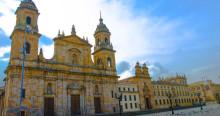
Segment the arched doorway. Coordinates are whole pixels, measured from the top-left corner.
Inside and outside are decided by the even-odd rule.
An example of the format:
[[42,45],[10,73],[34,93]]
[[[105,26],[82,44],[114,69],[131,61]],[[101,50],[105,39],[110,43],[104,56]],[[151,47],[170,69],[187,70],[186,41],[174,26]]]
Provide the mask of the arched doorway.
[[143,87],[144,96],[145,106],[145,110],[150,109],[152,109],[151,100],[151,96],[149,87],[145,84],[147,83],[144,83],[144,89]]
[[70,102],[70,107],[67,102],[68,107],[67,105],[68,108],[70,112],[69,111],[69,115],[73,116],[76,115],[81,115],[85,113],[84,111],[85,109],[84,110],[85,106],[85,88],[84,86],[77,83],[72,83],[68,85],[67,88],[67,94],[68,98],[67,101],[68,102]]

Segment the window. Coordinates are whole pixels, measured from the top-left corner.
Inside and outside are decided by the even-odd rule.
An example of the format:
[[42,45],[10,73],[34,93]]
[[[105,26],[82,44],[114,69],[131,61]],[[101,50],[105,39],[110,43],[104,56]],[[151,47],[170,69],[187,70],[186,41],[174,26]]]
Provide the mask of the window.
[[105,43],[108,43],[108,40],[105,36]]
[[128,91],[130,91],[130,88],[128,88]]
[[125,88],[122,89],[125,91]]
[[126,102],[125,105],[125,109],[129,108],[128,107]]
[[169,104],[169,99],[167,99],[167,104]]
[[97,45],[100,45],[100,41],[101,40],[97,39]]
[[131,102],[131,95],[129,95],[129,99]]
[[31,25],[31,19],[28,15],[26,18],[26,23],[27,25]]
[[30,54],[30,44],[27,42],[26,41],[24,48],[25,46],[25,52],[26,54]]
[[125,94],[124,97],[125,101],[127,101],[127,96]]
[[97,64],[100,65],[102,64],[102,60],[100,58],[97,60]]
[[136,101],[136,95],[134,95],[134,101]]
[[112,90],[111,93],[112,98],[114,98],[114,95],[112,94],[114,94]]
[[107,66],[110,67],[112,66],[111,60],[112,59],[108,57],[107,60]]
[[99,90],[98,85],[95,85],[95,93],[99,93]]
[[166,104],[166,102],[164,98],[163,100],[163,104]]
[[133,88],[133,91],[135,91],[135,88]]
[[130,105],[131,110],[133,107],[131,102]]
[[161,100],[159,100],[160,106],[162,104]]
[[52,88],[52,84],[50,83],[48,83],[47,86],[47,94],[53,94]]
[[155,104],[158,105],[157,99],[156,101],[155,99]]
[[120,93],[121,89],[119,86],[119,89],[118,87]]
[[137,103],[135,103],[135,108],[137,108]]
[[78,63],[78,59],[76,54],[73,54],[72,57],[72,64],[77,64]]

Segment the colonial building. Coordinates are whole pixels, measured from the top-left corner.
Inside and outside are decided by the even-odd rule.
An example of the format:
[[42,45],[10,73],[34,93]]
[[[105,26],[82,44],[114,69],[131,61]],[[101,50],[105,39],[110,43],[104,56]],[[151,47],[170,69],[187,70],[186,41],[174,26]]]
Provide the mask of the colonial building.
[[135,76],[129,77],[125,79],[119,81],[119,85],[118,85],[122,94],[122,103],[123,111],[126,112],[142,110],[148,110],[154,108],[154,104],[153,99],[154,101],[153,91],[153,87],[151,82],[151,78],[148,71],[146,64],[144,64],[141,66],[137,61],[135,68]]
[[[121,106],[124,111],[125,112],[154,109],[155,108],[169,108],[172,102],[174,106],[186,106],[191,105],[197,99],[195,95],[199,92],[192,90],[201,86],[200,97],[204,97],[204,101],[214,101],[220,99],[220,85],[209,82],[209,85],[193,84],[188,87],[186,77],[178,75],[174,77],[163,79],[156,81],[152,81],[146,64],[141,65],[136,62],[135,71],[135,76],[129,77],[125,79],[118,81],[119,77],[116,72],[116,66],[115,51],[111,42],[111,33],[103,21],[102,17],[100,17],[99,22],[95,30],[94,35],[95,43],[94,47],[89,43],[87,39],[82,38],[76,34],[75,27],[72,25],[71,34],[67,35],[59,33],[54,39],[54,56],[50,59],[44,58],[43,51],[38,45],[41,35],[38,28],[38,20],[39,12],[36,6],[32,0],[22,0],[15,13],[16,15],[16,23],[13,31],[10,37],[11,41],[11,52],[9,64],[5,72],[6,76],[5,81],[5,87],[0,89],[0,116],[14,116],[20,114],[23,116],[61,116],[84,115],[94,115],[100,113],[111,113],[118,112]],[[121,92],[122,98],[121,104],[119,108],[118,96]],[[93,53],[91,53],[91,48],[95,49]],[[204,91],[204,87],[209,89]]]
[[120,93],[121,93],[122,97],[121,103],[122,111],[125,112],[140,111],[140,100],[139,95],[138,88],[136,84],[119,82],[118,88]]
[[152,84],[153,84],[154,98],[155,108],[169,108],[171,105],[172,102],[173,107],[185,106],[189,106],[192,105],[190,93],[187,83],[187,80],[185,76],[177,75],[174,77],[170,77],[165,79],[161,79],[157,81],[153,81]]
[[218,84],[214,83],[210,80],[206,81],[201,81],[193,83],[189,85],[191,93],[193,100],[193,102],[198,102],[199,98],[198,100],[198,93],[202,99],[202,101],[207,102],[217,102],[215,101],[219,102],[220,100],[220,84]]
[[[111,113],[118,110],[118,103],[116,98],[112,94],[117,93],[117,81],[119,77],[117,76],[115,64],[115,51],[111,42],[111,33],[103,21],[101,16],[94,34],[95,42],[94,51],[92,54],[91,51],[92,45],[86,40],[78,36],[75,31],[75,26],[72,27],[72,31],[70,35],[58,34],[54,39],[54,55],[52,59],[45,59],[41,48],[38,55],[38,51],[39,47],[38,46],[41,35],[38,28],[38,17],[40,14],[36,6],[32,0],[23,0],[20,4],[16,11],[16,24],[10,37],[11,39],[11,50],[10,61],[6,70],[5,91],[5,98],[4,102],[5,106],[3,110],[5,116],[16,116],[22,109],[22,114],[26,116],[30,116],[40,115],[51,116],[55,115],[58,116],[83,115],[90,115],[98,113]],[[20,88],[22,69],[22,60],[24,60],[24,92],[20,110]],[[21,49],[25,47],[25,58],[22,56]],[[94,62],[92,59],[93,56]]]
[[4,87],[0,87],[0,116],[4,115],[3,114],[4,102],[5,98],[4,93]]

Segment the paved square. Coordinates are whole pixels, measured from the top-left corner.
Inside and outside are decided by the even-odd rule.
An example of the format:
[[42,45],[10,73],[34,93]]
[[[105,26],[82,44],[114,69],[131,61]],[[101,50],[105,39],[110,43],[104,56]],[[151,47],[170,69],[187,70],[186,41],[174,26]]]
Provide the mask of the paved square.
[[176,114],[172,115],[171,112],[172,111],[157,113],[152,114],[140,115],[141,116],[220,116],[220,105],[218,104],[209,104],[211,105],[204,106],[202,112],[200,108],[201,107],[187,109],[181,110],[175,110],[174,113]]

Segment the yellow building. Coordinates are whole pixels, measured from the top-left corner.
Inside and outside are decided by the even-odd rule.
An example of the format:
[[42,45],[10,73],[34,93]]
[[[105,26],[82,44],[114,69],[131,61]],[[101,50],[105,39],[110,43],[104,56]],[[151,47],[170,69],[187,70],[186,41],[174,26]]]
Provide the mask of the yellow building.
[[201,81],[193,83],[189,85],[191,92],[192,96],[194,96],[194,101],[196,102],[198,101],[198,97],[196,97],[196,94],[199,94],[197,93],[201,94],[201,97],[204,102],[217,102],[215,101],[219,102],[220,98],[220,84],[218,84],[214,83],[210,80],[206,81]]
[[3,114],[4,102],[4,87],[0,87],[0,116],[4,115]]
[[[11,52],[9,64],[5,72],[6,74],[5,85],[4,116],[14,116],[21,112],[19,108],[21,74],[22,70],[22,62],[23,58],[20,50],[25,46],[24,79],[24,98],[22,101],[22,112],[27,116],[41,115],[50,116],[56,115],[57,116],[68,116],[76,114],[87,115],[85,114],[107,113],[111,113],[119,109],[117,100],[113,94],[118,92],[117,85],[118,76],[117,76],[115,64],[115,51],[111,43],[110,37],[111,33],[104,23],[101,17],[94,34],[95,41],[94,52],[91,54],[92,45],[86,40],[76,35],[75,28],[73,25],[71,35],[58,34],[54,39],[54,55],[52,59],[45,59],[41,48],[38,55],[38,45],[41,35],[38,30],[38,20],[39,12],[32,0],[23,0],[20,4],[16,11],[16,24],[10,37],[11,39]],[[92,60],[92,54],[94,60]]]
[[[127,93],[122,91],[122,95],[134,95],[136,96],[138,93],[139,103],[140,103],[139,105],[137,100],[137,102],[132,100],[131,98],[131,101],[129,97],[126,102],[123,103],[128,103],[129,109],[127,107],[127,110],[125,105],[124,107],[123,105],[123,109],[126,109],[126,110],[123,110],[128,112],[131,111],[135,111],[133,110],[135,109],[131,109],[131,107],[130,103],[134,104],[137,103],[137,108],[135,110],[146,110],[154,108],[153,98],[154,99],[153,93],[153,89],[151,81],[151,78],[149,74],[148,69],[146,65],[147,64],[143,64],[143,66],[139,66],[141,65],[137,62],[135,68],[135,76],[129,77],[125,79],[119,81],[119,85],[118,86],[122,88],[127,88],[125,87],[132,86],[134,88],[137,88],[137,90],[135,89],[135,91],[132,91],[133,89],[131,88],[131,92]],[[126,96],[122,96],[124,97]],[[133,105],[132,106],[133,108]],[[139,106],[139,109],[138,108]]]
[[171,102],[173,107],[185,106],[189,106],[193,104],[192,103],[190,97],[190,92],[187,84],[187,80],[185,76],[182,76],[178,75],[175,77],[170,77],[165,79],[161,79],[157,81],[154,81],[152,82],[153,86],[154,100],[156,110],[157,109],[164,108],[168,108],[171,106]]
[[[119,77],[116,72],[116,66],[115,51],[111,42],[111,33],[103,21],[101,16],[94,34],[95,44],[93,53],[91,53],[92,46],[87,39],[82,38],[77,35],[73,25],[70,35],[59,34],[54,39],[54,56],[50,59],[44,58],[43,51],[41,48],[38,54],[38,46],[41,35],[38,28],[38,16],[40,15],[36,6],[32,0],[23,0],[20,4],[16,11],[16,24],[10,37],[11,39],[11,52],[9,64],[5,72],[6,76],[5,81],[5,87],[0,90],[0,113],[4,116],[15,116],[22,112],[22,115],[29,116],[56,116],[87,115],[94,115],[100,113],[108,113],[119,112],[119,103],[116,94],[123,93],[122,106],[125,111],[132,111],[145,110],[157,108],[166,108],[170,106],[170,102],[167,96],[167,93],[171,94],[172,100],[174,106],[185,106],[192,105],[191,95],[195,94],[190,93],[185,76],[178,75],[175,77],[165,79],[152,82],[146,64],[140,65],[138,62],[135,67],[135,76],[134,76],[118,81]],[[207,86],[211,89],[211,93],[204,92],[205,100],[215,100],[220,94],[220,85],[211,83]],[[20,105],[22,68],[23,60],[24,62],[24,69],[23,98]],[[21,52],[22,48],[25,54],[24,58]],[[126,109],[126,103],[130,107]]]

